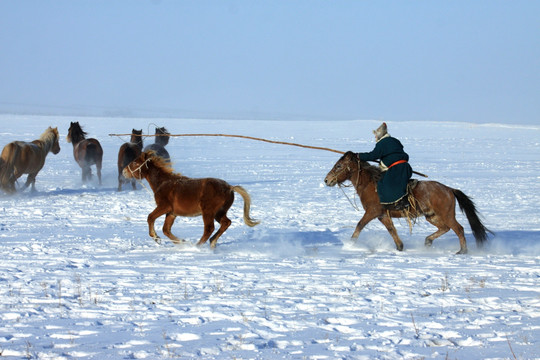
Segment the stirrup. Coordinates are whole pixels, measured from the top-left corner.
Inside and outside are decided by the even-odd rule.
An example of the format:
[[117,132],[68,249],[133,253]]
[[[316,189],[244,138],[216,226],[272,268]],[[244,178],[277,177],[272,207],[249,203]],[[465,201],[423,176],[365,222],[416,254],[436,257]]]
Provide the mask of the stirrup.
[[383,208],[386,210],[393,211],[402,211],[408,209],[410,206],[407,195],[396,201],[397,202],[387,204],[383,204]]

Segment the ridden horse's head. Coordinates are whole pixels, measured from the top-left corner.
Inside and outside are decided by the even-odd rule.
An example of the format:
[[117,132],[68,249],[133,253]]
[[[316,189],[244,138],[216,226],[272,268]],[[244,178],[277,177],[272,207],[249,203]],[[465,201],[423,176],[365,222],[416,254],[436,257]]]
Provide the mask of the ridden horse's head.
[[143,141],[142,134],[142,130],[143,129],[139,130],[132,129],[132,132],[130,142],[136,144],[141,150],[143,147]]
[[325,184],[328,186],[333,186],[338,185],[348,180],[353,181],[356,187],[371,182],[378,182],[381,177],[381,171],[379,168],[359,159],[358,155],[352,151],[348,151],[338,160],[332,169],[325,178]]
[[79,123],[80,122],[71,122],[69,127],[67,137],[66,135],[66,140],[69,144],[71,141],[74,145],[84,139],[87,134],[82,128]]
[[351,151],[348,151],[338,160],[331,170],[326,176],[324,181],[327,186],[335,186],[336,184],[340,184],[347,180],[350,180],[352,175],[352,169],[358,169],[358,158],[356,154]]

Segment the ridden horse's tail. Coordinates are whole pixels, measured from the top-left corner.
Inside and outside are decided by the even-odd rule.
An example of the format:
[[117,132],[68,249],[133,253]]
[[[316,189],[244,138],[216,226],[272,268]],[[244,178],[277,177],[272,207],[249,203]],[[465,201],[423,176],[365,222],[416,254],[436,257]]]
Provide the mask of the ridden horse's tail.
[[13,180],[15,168],[14,164],[15,160],[19,155],[20,147],[13,143],[9,143],[9,144],[5,146],[2,152],[0,160],[0,185],[3,190],[10,193],[15,191]]
[[239,186],[232,186],[232,190],[237,193],[241,195],[244,201],[244,213],[243,217],[245,224],[251,227],[255,226],[261,222],[257,221],[250,218],[249,214],[251,203],[251,199],[248,193],[243,187]]
[[468,220],[470,225],[478,247],[481,247],[488,237],[486,233],[493,233],[484,226],[479,217],[479,215],[474,203],[470,198],[461,191],[456,189],[452,189],[453,192],[458,202],[460,208],[465,214]]

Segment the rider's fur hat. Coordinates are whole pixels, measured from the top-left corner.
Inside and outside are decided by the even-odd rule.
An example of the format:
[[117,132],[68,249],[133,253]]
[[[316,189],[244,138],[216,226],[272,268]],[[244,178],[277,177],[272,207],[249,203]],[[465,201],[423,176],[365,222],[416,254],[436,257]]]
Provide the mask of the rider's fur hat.
[[384,122],[375,130],[373,130],[374,135],[375,133],[376,139],[377,141],[387,134],[387,126],[385,122]]

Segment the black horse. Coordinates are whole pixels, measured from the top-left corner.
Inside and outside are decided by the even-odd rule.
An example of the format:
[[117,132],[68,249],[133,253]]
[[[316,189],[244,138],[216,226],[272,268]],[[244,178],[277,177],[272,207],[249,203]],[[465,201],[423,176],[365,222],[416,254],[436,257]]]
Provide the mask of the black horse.
[[168,152],[165,148],[169,141],[170,135],[169,131],[164,127],[156,128],[155,133],[155,140],[154,144],[147,145],[144,149],[145,152],[154,151],[157,156],[159,156],[168,162],[170,162],[170,156]]

